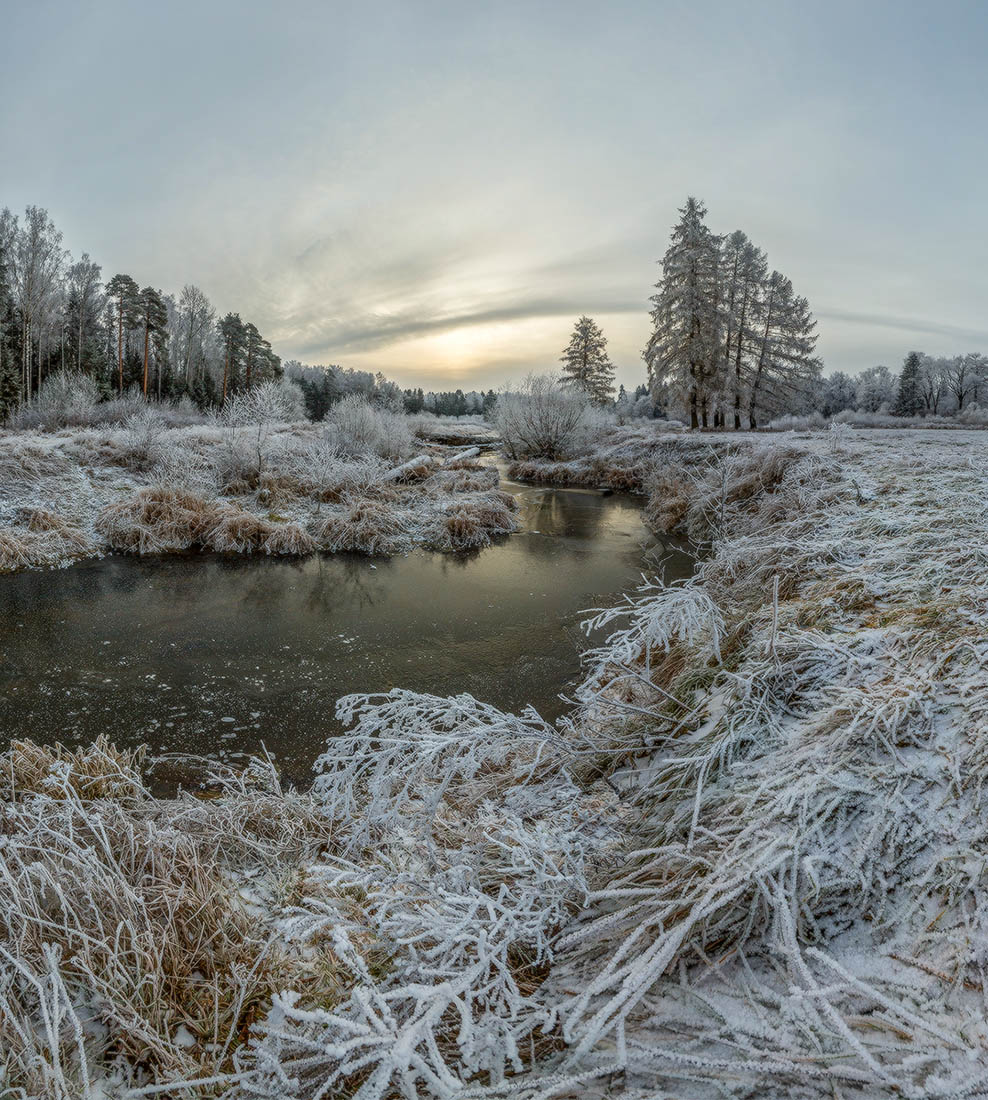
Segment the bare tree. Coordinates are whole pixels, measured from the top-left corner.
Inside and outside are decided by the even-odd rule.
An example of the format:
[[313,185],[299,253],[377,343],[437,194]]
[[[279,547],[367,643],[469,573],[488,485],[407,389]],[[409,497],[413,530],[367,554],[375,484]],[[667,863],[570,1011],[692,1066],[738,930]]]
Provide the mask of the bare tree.
[[20,227],[14,217],[14,246],[12,250],[12,280],[16,301],[21,315],[23,351],[21,389],[23,399],[30,400],[33,382],[33,347],[38,342],[38,381],[41,374],[41,338],[54,306],[66,255],[61,245],[62,236],[43,207],[27,206],[23,223]]

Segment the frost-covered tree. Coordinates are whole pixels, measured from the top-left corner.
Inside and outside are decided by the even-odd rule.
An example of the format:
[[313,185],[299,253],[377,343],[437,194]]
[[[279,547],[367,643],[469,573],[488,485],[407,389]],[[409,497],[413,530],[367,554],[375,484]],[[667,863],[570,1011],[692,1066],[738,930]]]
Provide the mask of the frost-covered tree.
[[198,286],[186,284],[182,290],[178,306],[178,326],[176,331],[177,347],[181,349],[174,354],[182,356],[182,371],[185,384],[189,386],[202,377],[206,368],[206,351],[208,338],[214,322],[215,314],[206,295]]
[[970,353],[943,361],[942,369],[946,390],[951,396],[957,412],[961,412],[969,399],[978,400],[979,391],[985,384],[986,374],[988,374],[988,359],[976,353]]
[[[42,340],[53,314],[60,302],[61,278],[67,254],[62,247],[62,234],[56,228],[46,209],[35,206],[27,206],[22,224],[13,218],[13,246],[10,251],[10,280],[20,318],[22,366],[21,388],[24,399],[30,399],[33,387],[40,386],[42,363]],[[37,345],[37,378],[33,374],[34,350]]]
[[595,403],[601,405],[608,404],[614,391],[614,370],[606,350],[607,341],[598,325],[590,317],[583,315],[577,320],[570,340],[561,357],[563,368],[563,384],[582,390]]
[[758,348],[749,383],[748,412],[750,428],[756,429],[759,415],[776,413],[805,404],[823,366],[814,354],[816,342],[815,323],[806,298],[794,294],[791,280],[774,270],[767,280],[758,314]]
[[760,313],[762,291],[766,280],[767,262],[765,254],[752,243],[742,231],[737,230],[725,239],[721,263],[724,285],[722,296],[724,315],[723,359],[721,370],[724,399],[724,418],[728,408],[732,408],[734,427],[737,431],[742,425],[742,407],[747,401],[748,380],[751,372],[753,354],[758,345],[758,321]]
[[910,417],[916,416],[922,409],[923,401],[920,391],[920,369],[922,356],[918,351],[912,351],[906,357],[899,380],[898,390],[893,409],[893,414],[897,416]]
[[643,354],[654,394],[668,387],[688,405],[691,427],[707,426],[709,409],[716,386],[718,366],[722,362],[721,341],[722,319],[719,306],[720,276],[720,239],[711,232],[705,223],[706,207],[691,196],[680,211],[680,220],[673,230],[671,243],[662,261],[662,276],[651,299],[653,331]]
[[921,361],[918,376],[918,388],[924,409],[927,413],[935,415],[939,412],[939,408],[945,386],[944,361],[923,354]]
[[858,377],[856,389],[856,408],[860,411],[874,413],[889,408],[897,393],[898,379],[885,365],[879,365],[863,371]]
[[856,404],[856,381],[844,372],[838,371],[820,380],[817,391],[816,407],[825,417],[832,417],[846,410],[854,409]]
[[82,371],[94,357],[93,343],[98,335],[99,321],[105,302],[101,280],[101,266],[92,261],[87,253],[83,253],[81,259],[68,268],[67,321],[71,328],[75,354],[75,368]]

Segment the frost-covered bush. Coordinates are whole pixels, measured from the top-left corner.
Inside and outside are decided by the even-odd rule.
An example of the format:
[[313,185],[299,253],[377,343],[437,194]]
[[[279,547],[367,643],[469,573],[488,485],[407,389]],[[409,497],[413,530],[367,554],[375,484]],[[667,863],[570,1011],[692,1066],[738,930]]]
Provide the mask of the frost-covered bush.
[[341,453],[355,456],[371,454],[394,460],[401,459],[409,454],[413,445],[412,429],[407,416],[371,404],[359,395],[350,395],[333,405],[327,417],[328,423],[334,431],[334,439]]
[[298,385],[286,378],[279,380],[272,380],[234,394],[227,401],[220,414],[221,423],[234,427],[255,426],[297,422],[305,419],[304,398]]
[[99,392],[93,379],[87,375],[62,371],[45,380],[32,402],[21,405],[12,415],[9,421],[11,427],[21,429],[37,429],[52,431],[71,426],[92,424],[95,411],[99,403]]
[[275,426],[303,421],[305,417],[303,396],[298,385],[285,378],[269,381],[235,394],[227,401],[217,418],[225,429],[225,447],[216,468],[220,484],[235,490],[256,486],[270,463],[270,437]]
[[165,424],[159,412],[154,408],[145,406],[128,418],[120,434],[122,461],[129,467],[136,470],[147,470],[165,460]]
[[368,1100],[458,1096],[479,1074],[495,1086],[530,1067],[558,1041],[558,1015],[542,989],[562,930],[586,896],[593,866],[612,837],[599,809],[584,804],[567,771],[571,756],[557,731],[532,711],[508,715],[465,694],[449,700],[398,689],[382,696],[356,696],[340,700],[337,712],[353,731],[329,742],[313,789],[346,849],[309,870],[312,889],[287,920],[292,937],[305,945],[328,940],[341,971],[338,997],[316,1004],[303,988],[278,995],[255,1040],[239,1060],[246,1096],[301,1098],[353,1094]]
[[769,431],[791,431],[822,430],[827,427],[827,421],[818,411],[807,415],[788,414],[775,418],[766,426]]
[[554,461],[578,456],[587,453],[609,424],[614,424],[614,417],[594,408],[586,396],[561,384],[558,379],[548,375],[532,375],[527,378],[518,391],[500,393],[494,409],[493,422],[502,438],[506,452],[513,459],[544,459]]
[[957,420],[966,427],[974,427],[981,428],[988,427],[988,409],[982,407],[976,402],[972,402],[957,414]]

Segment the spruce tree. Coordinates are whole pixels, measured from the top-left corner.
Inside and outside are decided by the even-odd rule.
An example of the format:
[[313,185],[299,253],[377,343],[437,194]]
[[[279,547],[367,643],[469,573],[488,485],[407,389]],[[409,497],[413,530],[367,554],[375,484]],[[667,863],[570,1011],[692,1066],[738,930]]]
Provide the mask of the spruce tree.
[[577,320],[569,343],[560,359],[563,364],[563,383],[584,392],[594,403],[602,405],[609,403],[614,389],[613,385],[614,371],[606,350],[607,341],[600,328],[591,318],[584,315]]
[[918,415],[923,405],[923,399],[920,390],[920,378],[921,356],[919,352],[911,351],[906,357],[900,377],[897,395],[893,409],[893,415],[907,417],[912,417]]
[[229,313],[216,325],[224,347],[224,364],[221,399],[221,403],[225,403],[228,393],[238,388],[239,370],[247,340],[246,328],[239,314]]
[[706,207],[691,196],[680,211],[680,220],[673,230],[671,243],[662,261],[662,276],[651,299],[653,332],[643,355],[648,368],[653,395],[668,387],[678,394],[689,406],[691,427],[707,426],[708,407],[717,381],[718,368],[722,360],[720,294],[720,238],[711,233],[705,222]]

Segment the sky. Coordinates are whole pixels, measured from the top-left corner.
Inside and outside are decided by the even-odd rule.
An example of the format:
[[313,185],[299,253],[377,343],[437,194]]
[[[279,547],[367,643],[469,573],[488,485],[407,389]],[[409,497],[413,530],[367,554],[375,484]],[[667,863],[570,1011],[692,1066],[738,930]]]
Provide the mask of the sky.
[[645,379],[641,353],[649,333],[648,301],[678,208],[690,193],[705,200],[714,232],[742,228],[807,298],[819,322],[819,350],[828,371],[898,364],[912,347],[938,355],[988,349],[988,153],[984,59],[988,54],[988,3],[871,0],[596,3],[332,2],[0,0],[4,60],[0,70],[0,207],[47,206],[74,255],[87,250],[108,277],[119,271],[177,295],[184,283],[199,284],[217,308],[251,318],[283,358],[381,371],[408,387],[486,389],[556,365],[577,316],[589,313],[603,326],[619,381],[630,388]]

